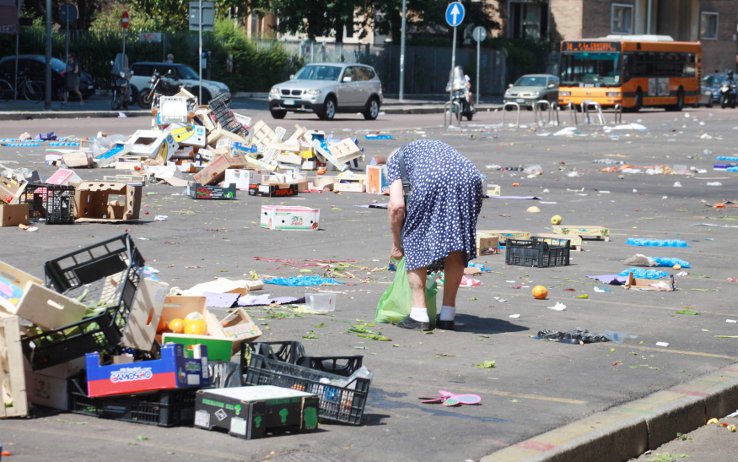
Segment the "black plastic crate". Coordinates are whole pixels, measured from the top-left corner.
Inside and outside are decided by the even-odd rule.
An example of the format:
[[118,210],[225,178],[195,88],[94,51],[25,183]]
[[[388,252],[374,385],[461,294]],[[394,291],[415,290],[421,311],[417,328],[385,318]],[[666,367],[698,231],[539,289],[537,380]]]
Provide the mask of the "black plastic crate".
[[[314,394],[319,398],[319,417],[324,420],[355,425],[361,425],[371,380],[367,378],[357,377],[350,380],[345,376],[282,361],[251,351],[248,366],[242,370],[245,385],[271,385],[289,388]],[[319,361],[323,365],[327,357],[322,357]],[[248,350],[242,347],[242,354]],[[344,367],[344,371],[349,369]]]
[[96,398],[87,397],[86,381],[83,377],[69,378],[69,392],[70,410],[74,413],[108,419],[166,427],[181,426],[192,426],[194,422],[196,390],[166,390],[152,393],[136,394]]
[[128,233],[119,236],[49,261],[45,265],[46,285],[87,305],[94,305],[102,307],[98,314],[71,325],[22,339],[23,350],[35,370],[62,363],[95,351],[118,352],[118,344],[122,337],[141,277],[144,261]]
[[299,341],[272,341],[266,342],[242,343],[241,348],[241,369],[246,370],[252,352],[260,354],[268,358],[302,366],[321,371],[348,377],[361,367],[363,362],[363,356],[359,355],[347,356],[307,356],[304,347]]
[[515,239],[507,239],[505,245],[505,263],[509,265],[536,267],[543,267],[564,266],[569,265],[570,257],[570,241],[565,239],[551,239],[547,238],[544,240],[533,237],[529,240]]
[[28,183],[25,190],[19,198],[19,203],[27,203],[29,206],[29,217],[32,219],[45,219],[46,224],[73,224],[75,220],[74,207],[74,201],[75,187],[68,185],[61,185],[41,183]]
[[220,94],[209,101],[208,105],[216,119],[220,124],[222,128],[228,131],[239,135],[243,137],[247,137],[249,132],[242,124],[238,122],[229,107],[230,101],[226,94]]

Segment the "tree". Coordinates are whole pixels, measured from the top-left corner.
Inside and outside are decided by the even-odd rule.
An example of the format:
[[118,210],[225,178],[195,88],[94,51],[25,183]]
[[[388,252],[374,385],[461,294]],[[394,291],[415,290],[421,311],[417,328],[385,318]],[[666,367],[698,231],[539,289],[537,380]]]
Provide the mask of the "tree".
[[[75,23],[69,24],[72,29],[87,30],[97,14],[103,7],[103,0],[76,0],[79,15]],[[46,0],[24,0],[23,5],[23,13],[32,18],[44,18],[46,13]],[[52,16],[55,21],[59,22],[59,12],[62,4],[67,2],[64,0],[52,0]]]

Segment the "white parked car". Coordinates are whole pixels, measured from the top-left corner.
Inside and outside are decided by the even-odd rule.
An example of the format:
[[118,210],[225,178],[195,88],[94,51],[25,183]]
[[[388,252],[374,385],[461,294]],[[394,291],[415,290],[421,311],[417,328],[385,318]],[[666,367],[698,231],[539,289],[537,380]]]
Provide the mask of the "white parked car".
[[321,120],[332,120],[336,113],[344,113],[361,112],[366,120],[377,119],[383,99],[381,83],[375,70],[370,66],[361,64],[339,63],[315,63],[307,65],[288,81],[274,85],[269,94],[269,109],[275,119],[283,119],[287,112],[315,112]]

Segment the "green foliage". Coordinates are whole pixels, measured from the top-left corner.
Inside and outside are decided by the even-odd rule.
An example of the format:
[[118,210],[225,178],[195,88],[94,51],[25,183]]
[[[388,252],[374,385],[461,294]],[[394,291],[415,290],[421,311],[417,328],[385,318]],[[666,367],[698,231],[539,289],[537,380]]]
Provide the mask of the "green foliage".
[[[211,52],[209,64],[212,79],[227,83],[232,92],[243,91],[268,91],[273,84],[285,80],[303,64],[300,59],[287,54],[278,42],[270,42],[257,46],[257,42],[248,39],[242,27],[227,19],[218,19],[215,25],[215,32],[203,34],[203,47]],[[110,62],[122,49],[122,32],[118,22],[123,8],[119,6],[109,12],[98,16],[89,31],[70,32],[70,51],[78,55],[82,68],[94,76],[98,88],[109,88]],[[187,30],[176,32],[162,33],[163,43],[148,43],[141,41],[139,33],[157,31],[154,20],[150,18],[133,21],[139,16],[133,6],[128,8],[131,18],[131,25],[126,36],[126,52],[130,63],[146,60],[153,61],[163,61],[167,53],[173,53],[177,62],[188,64],[197,69],[198,38],[196,33]],[[21,28],[20,54],[45,54],[45,33],[43,23]],[[52,56],[63,59],[65,44],[64,32],[52,32]],[[15,50],[15,35],[0,35],[0,47],[5,50]],[[228,69],[229,56],[232,57],[232,70]]]
[[493,48],[503,49],[506,56],[507,66],[507,81],[512,82],[522,75],[532,73],[541,73],[546,71],[546,57],[549,52],[553,50],[553,43],[548,41],[538,41],[527,39],[513,39],[501,37],[485,41],[487,44],[491,44]]

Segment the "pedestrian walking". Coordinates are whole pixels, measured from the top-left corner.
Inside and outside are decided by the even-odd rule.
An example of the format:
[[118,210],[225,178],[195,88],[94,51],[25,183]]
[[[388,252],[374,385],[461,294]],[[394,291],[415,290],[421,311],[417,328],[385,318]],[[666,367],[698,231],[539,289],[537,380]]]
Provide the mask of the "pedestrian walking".
[[412,294],[411,314],[397,325],[406,329],[432,330],[425,299],[426,280],[429,271],[444,270],[443,303],[436,324],[440,329],[455,330],[456,297],[463,276],[463,272],[469,261],[476,257],[476,225],[483,198],[481,174],[473,163],[452,147],[438,140],[419,140],[408,144],[394,152],[387,161],[388,177],[391,184],[388,211],[393,241],[390,257],[397,259],[404,257]]
[[66,88],[64,101],[66,105],[68,101],[69,95],[73,91],[79,99],[80,105],[84,105],[82,94],[79,88],[80,80],[80,69],[74,54],[70,53],[67,62],[65,76],[65,80]]

